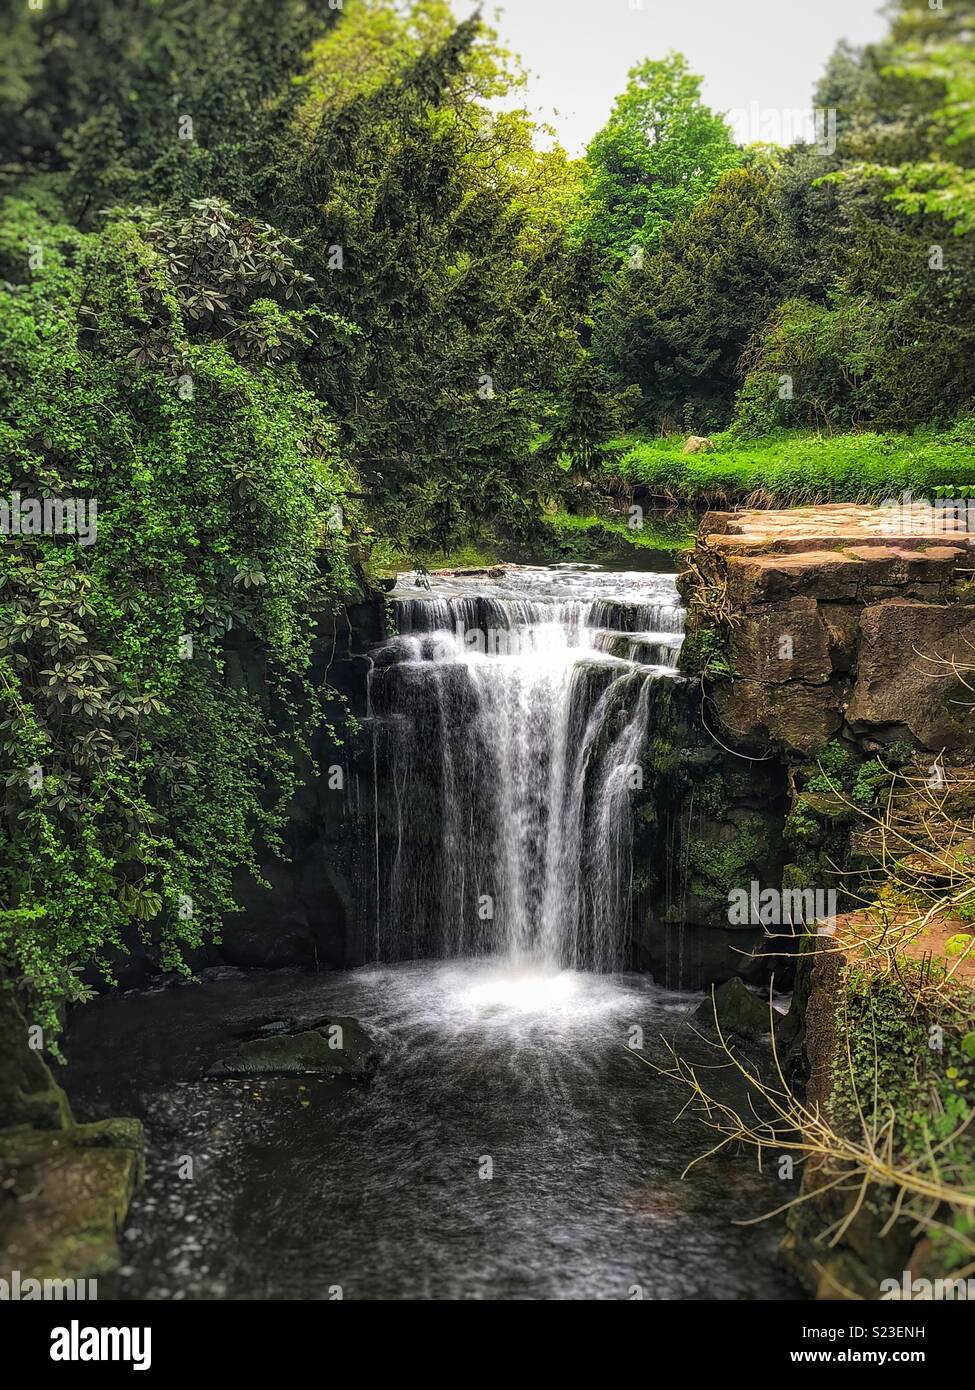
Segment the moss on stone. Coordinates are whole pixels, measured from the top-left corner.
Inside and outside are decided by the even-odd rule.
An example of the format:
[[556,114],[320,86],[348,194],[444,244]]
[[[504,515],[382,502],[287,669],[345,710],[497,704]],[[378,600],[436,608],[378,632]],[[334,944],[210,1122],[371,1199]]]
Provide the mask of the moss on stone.
[[89,1278],[111,1273],[120,1263],[116,1236],[125,1218],[131,1198],[143,1180],[143,1128],[137,1120],[111,1120],[59,1130],[34,1130],[22,1127],[0,1131],[0,1179],[5,1197],[0,1206],[0,1277],[8,1279],[14,1268],[33,1278]]
[[[726,898],[731,889],[743,886],[747,877],[744,870],[756,864],[762,855],[765,827],[764,823],[758,816],[746,816],[738,827],[719,827],[720,838],[709,838],[702,835],[688,835],[684,843],[684,853],[692,891],[702,897],[715,899]],[[730,832],[727,839],[721,834],[725,830]]]
[[31,1033],[11,987],[0,985],[0,1128],[23,1125],[49,1130],[63,1129],[72,1123],[70,1107],[64,1091],[57,1085],[41,1051],[31,1046]]

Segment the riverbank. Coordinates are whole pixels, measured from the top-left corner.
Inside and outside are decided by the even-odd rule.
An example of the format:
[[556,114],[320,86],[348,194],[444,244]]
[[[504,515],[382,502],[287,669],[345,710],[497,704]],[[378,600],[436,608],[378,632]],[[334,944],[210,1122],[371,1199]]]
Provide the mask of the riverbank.
[[940,487],[975,486],[975,426],[966,420],[947,430],[920,430],[912,434],[849,433],[832,435],[808,434],[792,431],[752,440],[728,431],[712,436],[713,449],[684,454],[685,435],[668,438],[619,437],[603,449],[602,478],[608,486],[624,484],[654,498],[694,504],[711,504],[750,501],[753,505],[780,506],[834,502],[880,501],[909,491],[921,497]]
[[771,1093],[756,1076],[754,1118],[726,1116],[722,1134],[776,1155],[801,1182],[788,1199],[790,1232],[782,1252],[812,1297],[875,1299],[914,1280],[964,1280],[975,1258],[975,1141],[971,1092],[975,1082],[975,1017],[972,849],[975,764],[975,700],[965,675],[975,622],[969,594],[975,536],[960,531],[934,544],[921,536],[889,536],[876,509],[838,506],[819,509],[709,514],[680,587],[689,605],[684,661],[701,675],[707,719],[716,736],[740,755],[781,768],[788,791],[781,827],[785,857],[769,880],[773,898],[828,900],[827,911],[770,920],[765,951],[800,954],[789,1024],[776,1028],[783,1066]]

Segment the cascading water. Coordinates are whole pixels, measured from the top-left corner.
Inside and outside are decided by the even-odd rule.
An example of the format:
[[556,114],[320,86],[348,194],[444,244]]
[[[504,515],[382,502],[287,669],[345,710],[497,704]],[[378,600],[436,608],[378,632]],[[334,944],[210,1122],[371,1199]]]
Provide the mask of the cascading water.
[[397,634],[377,653],[371,688],[377,755],[377,954],[384,959],[504,954],[515,964],[535,963],[579,969],[612,970],[625,965],[631,886],[632,803],[643,777],[642,758],[656,683],[674,676],[684,622],[673,576],[653,573],[612,573],[593,566],[564,565],[546,568],[509,566],[499,576],[431,577],[422,589],[414,576],[401,576],[391,598]]

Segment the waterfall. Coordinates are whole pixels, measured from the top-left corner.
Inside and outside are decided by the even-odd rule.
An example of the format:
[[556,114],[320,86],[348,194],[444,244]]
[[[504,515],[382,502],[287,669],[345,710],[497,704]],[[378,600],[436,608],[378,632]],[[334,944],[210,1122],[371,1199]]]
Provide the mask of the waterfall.
[[377,775],[378,950],[383,959],[503,954],[514,962],[606,971],[625,965],[632,876],[632,806],[640,787],[654,685],[674,676],[684,622],[673,576],[653,573],[609,573],[594,566],[562,565],[551,567],[508,566],[499,580],[481,576],[429,577],[422,589],[414,576],[401,576],[390,598],[396,631],[376,653],[370,693]]

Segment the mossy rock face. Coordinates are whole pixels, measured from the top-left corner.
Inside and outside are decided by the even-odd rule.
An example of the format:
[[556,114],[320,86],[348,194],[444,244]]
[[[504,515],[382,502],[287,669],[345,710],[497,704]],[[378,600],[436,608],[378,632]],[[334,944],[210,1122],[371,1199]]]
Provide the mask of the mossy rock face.
[[856,821],[860,813],[856,806],[850,804],[849,799],[838,794],[804,790],[797,803],[813,816],[830,824],[842,824]]
[[355,1020],[350,1018],[320,1019],[312,1027],[296,1032],[255,1038],[241,1043],[235,1052],[216,1061],[206,1073],[211,1079],[284,1075],[322,1075],[367,1080],[378,1065],[378,1050],[374,1042]]
[[120,1262],[116,1235],[124,1221],[132,1197],[144,1178],[143,1131],[138,1120],[126,1119],[76,1126],[61,1130],[33,1130],[23,1127],[0,1131],[0,1277],[8,1281],[15,1269],[24,1277],[43,1279],[91,1278],[112,1273]]
[[73,1122],[66,1094],[57,1084],[41,1052],[31,1047],[28,1026],[11,988],[0,986],[0,1128],[22,1125],[48,1130],[64,1129]]

